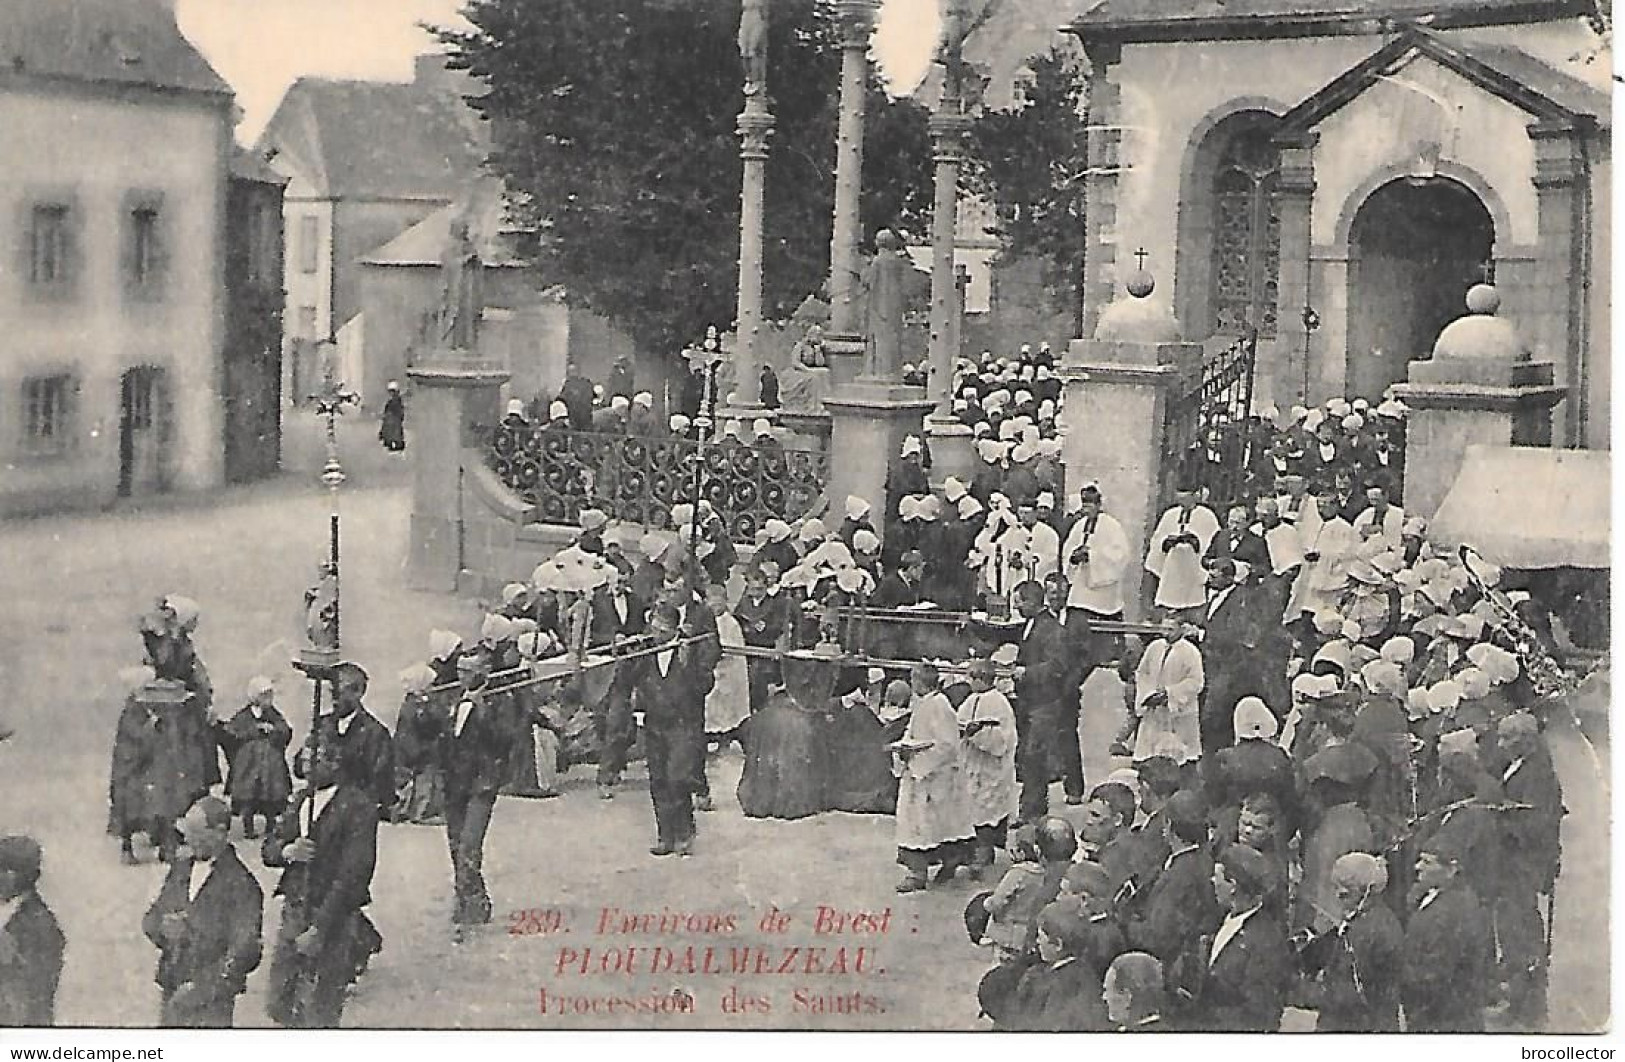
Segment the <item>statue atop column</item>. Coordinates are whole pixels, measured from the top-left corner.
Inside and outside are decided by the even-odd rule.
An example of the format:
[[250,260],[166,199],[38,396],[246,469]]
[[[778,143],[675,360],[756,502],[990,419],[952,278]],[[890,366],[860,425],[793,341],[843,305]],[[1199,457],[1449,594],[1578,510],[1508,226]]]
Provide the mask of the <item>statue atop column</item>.
[[765,92],[767,79],[767,43],[768,33],[767,0],[743,0],[738,39],[738,45],[745,71],[745,96],[755,96]]
[[892,230],[882,230],[876,237],[876,255],[870,263],[863,280],[866,308],[865,334],[866,346],[863,376],[883,380],[901,380],[909,278],[914,269],[904,252],[902,239]]
[[449,240],[442,257],[443,292],[440,313],[440,340],[443,348],[470,351],[476,350],[480,318],[483,311],[483,262],[480,257],[467,216],[460,216],[452,222]]

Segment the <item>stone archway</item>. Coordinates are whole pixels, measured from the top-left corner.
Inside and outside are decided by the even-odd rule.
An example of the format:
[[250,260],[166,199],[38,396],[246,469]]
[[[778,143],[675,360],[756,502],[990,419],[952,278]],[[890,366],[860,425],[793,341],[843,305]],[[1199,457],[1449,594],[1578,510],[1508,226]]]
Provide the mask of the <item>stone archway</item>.
[[1466,289],[1483,278],[1484,267],[1491,261],[1497,229],[1489,209],[1475,192],[1456,180],[1438,176],[1424,179],[1400,178],[1377,187],[1360,205],[1349,227],[1348,333],[1345,395],[1376,400],[1389,385],[1405,379],[1407,362],[1427,358],[1441,329],[1463,313]]

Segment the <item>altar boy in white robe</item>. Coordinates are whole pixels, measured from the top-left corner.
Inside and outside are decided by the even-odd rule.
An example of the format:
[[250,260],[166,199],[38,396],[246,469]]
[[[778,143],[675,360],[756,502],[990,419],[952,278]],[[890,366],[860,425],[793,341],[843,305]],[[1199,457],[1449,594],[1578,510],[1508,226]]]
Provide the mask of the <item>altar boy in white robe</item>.
[[945,884],[968,858],[967,849],[975,836],[970,802],[960,767],[961,727],[950,702],[941,689],[936,667],[922,663],[914,667],[911,679],[915,697],[904,737],[892,745],[894,775],[900,779],[895,821],[898,861],[907,871],[895,890],[902,894],[925,889],[930,866],[940,865],[936,882]]
[[1201,559],[1220,530],[1219,520],[1212,510],[1199,503],[1195,486],[1183,483],[1175,498],[1175,505],[1164,513],[1150,536],[1144,568],[1158,579],[1154,605],[1173,614],[1203,606],[1206,600],[1205,575]]
[[993,660],[981,657],[968,663],[967,672],[971,690],[956,712],[962,736],[960,767],[971,810],[975,844],[970,866],[970,877],[975,881],[992,864],[994,849],[1004,847],[1009,823],[1018,814],[1019,798],[1016,770],[1016,721],[1009,699],[995,687],[996,669]]
[[1286,618],[1291,623],[1323,611],[1335,611],[1347,581],[1348,562],[1354,558],[1356,541],[1353,527],[1339,513],[1339,503],[1333,489],[1326,487],[1316,493],[1315,512],[1318,517],[1307,530],[1300,520],[1299,539],[1303,562],[1287,605]]
[[1151,641],[1141,658],[1135,674],[1135,698],[1139,724],[1132,757],[1137,762],[1151,757],[1164,735],[1172,735],[1188,749],[1200,749],[1199,699],[1206,684],[1203,661],[1193,636],[1197,628],[1190,623],[1178,622],[1169,636]]

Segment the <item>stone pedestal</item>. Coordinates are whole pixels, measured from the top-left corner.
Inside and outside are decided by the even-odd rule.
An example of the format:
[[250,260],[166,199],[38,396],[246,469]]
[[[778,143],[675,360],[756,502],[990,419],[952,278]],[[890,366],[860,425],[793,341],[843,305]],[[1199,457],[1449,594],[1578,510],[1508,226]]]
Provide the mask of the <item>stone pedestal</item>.
[[1124,596],[1130,620],[1137,619],[1146,541],[1160,512],[1166,404],[1178,381],[1203,357],[1201,344],[1178,341],[1170,335],[1160,340],[1103,338],[1072,341],[1059,374],[1065,391],[1060,417],[1066,483],[1071,497],[1057,501],[1068,508],[1074,507],[1077,489],[1091,480],[1100,484],[1106,510],[1122,524],[1132,552],[1124,576]]
[[[934,405],[922,389],[879,380],[860,380],[825,398],[825,407],[831,418],[831,441],[829,475],[826,491],[831,519],[838,522],[848,496],[857,496],[869,501],[878,515],[889,511],[893,500],[887,497],[886,489],[889,467],[906,436],[921,433],[923,420]],[[884,523],[876,519],[877,528],[884,537]]]
[[1566,396],[1566,389],[1553,385],[1554,372],[1552,363],[1435,356],[1432,360],[1410,363],[1408,383],[1395,386],[1394,395],[1409,407],[1406,428],[1406,456],[1403,507],[1407,514],[1431,519],[1455,482],[1468,446],[1478,444],[1505,446],[1551,446],[1553,409]]
[[510,374],[493,362],[464,356],[459,352],[445,352],[406,372],[415,385],[411,419],[412,428],[413,490],[407,561],[407,582],[411,589],[454,592],[462,562],[461,532],[462,462],[465,449],[477,450],[485,444],[480,430],[494,427],[501,417],[500,393]]
[[950,415],[945,418],[934,412],[925,421],[926,441],[930,449],[932,460],[930,479],[934,488],[940,488],[947,476],[953,476],[968,485],[976,470],[977,460],[971,428]]

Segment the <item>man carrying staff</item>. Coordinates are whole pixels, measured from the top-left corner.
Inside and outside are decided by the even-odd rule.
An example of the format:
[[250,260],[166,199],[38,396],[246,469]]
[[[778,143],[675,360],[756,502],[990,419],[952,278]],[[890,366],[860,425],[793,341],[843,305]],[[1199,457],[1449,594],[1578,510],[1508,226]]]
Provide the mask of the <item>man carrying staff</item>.
[[223,1028],[232,1027],[236,998],[245,991],[247,975],[260,965],[263,891],[229,844],[230,808],[223,801],[206,796],[196,801],[177,824],[186,848],[174,859],[157,897],[143,919],[143,932],[160,951],[155,979],[162,991],[161,1028]]
[[445,815],[448,846],[453,870],[455,900],[452,918],[457,942],[463,939],[469,927],[490,923],[492,907],[482,872],[484,842],[498,794],[508,778],[513,741],[498,698],[488,692],[491,663],[483,654],[466,654],[457,661],[460,688],[440,735],[440,751],[445,784]]
[[642,718],[651,799],[656,823],[656,843],[650,849],[651,856],[692,855],[695,834],[694,803],[696,776],[703,776],[704,737],[704,700],[711,684],[709,671],[701,678],[706,661],[702,643],[679,645],[685,617],[669,598],[656,606],[650,616],[649,641],[656,650],[622,665],[636,668],[633,690],[633,708]]
[[346,761],[336,747],[324,744],[317,750],[306,749],[300,757],[307,761],[309,786],[296,794],[261,850],[266,866],[286,867],[275,893],[286,898],[271,967],[272,990],[267,1012],[278,1025],[295,1028],[337,1028],[346,998],[375,932],[361,911],[370,901],[370,885],[376,863],[377,805],[353,761]]

